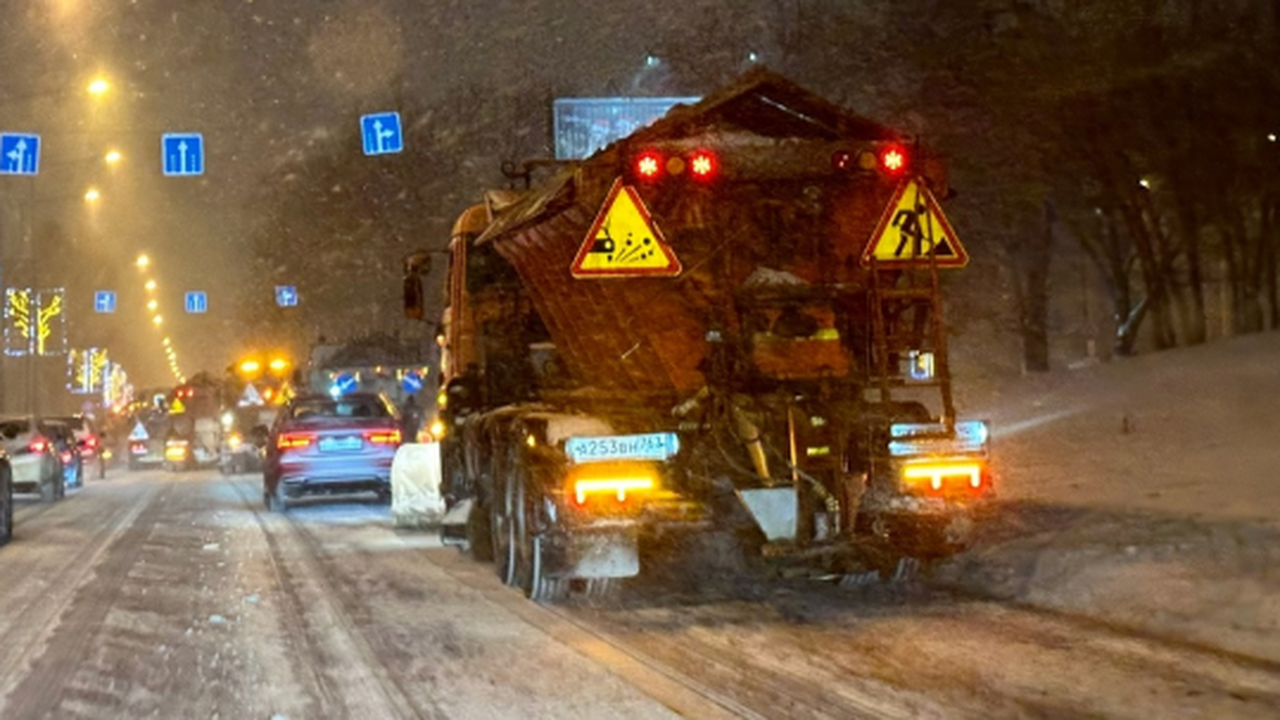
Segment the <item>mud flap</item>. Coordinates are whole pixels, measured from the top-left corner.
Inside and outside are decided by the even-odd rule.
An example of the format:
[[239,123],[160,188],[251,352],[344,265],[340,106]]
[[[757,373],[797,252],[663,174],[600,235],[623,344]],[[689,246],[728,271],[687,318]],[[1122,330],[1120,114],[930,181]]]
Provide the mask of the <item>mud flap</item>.
[[632,577],[639,574],[640,567],[637,537],[632,533],[585,533],[567,537],[564,547],[564,576],[578,578],[619,578]]
[[465,499],[458,503],[444,515],[440,522],[441,541],[443,545],[460,547],[468,550],[469,541],[468,523],[474,503],[473,499]]
[[446,509],[440,492],[441,474],[440,446],[436,443],[406,444],[398,448],[391,467],[392,511],[394,526],[398,528],[416,528],[433,527],[440,523]]
[[769,542],[796,539],[797,527],[798,501],[796,488],[790,486],[777,488],[739,489],[736,493]]

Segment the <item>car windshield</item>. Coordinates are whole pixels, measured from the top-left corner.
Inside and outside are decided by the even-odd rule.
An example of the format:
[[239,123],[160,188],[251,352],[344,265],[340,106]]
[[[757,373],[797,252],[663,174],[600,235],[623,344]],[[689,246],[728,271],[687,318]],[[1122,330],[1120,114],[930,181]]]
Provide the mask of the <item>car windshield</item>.
[[294,419],[321,418],[358,418],[387,417],[391,414],[387,410],[386,405],[376,398],[334,399],[317,398],[297,401],[290,407],[290,417]]
[[22,419],[17,419],[13,420],[6,420],[0,421],[0,435],[5,439],[12,439],[22,434],[30,431],[30,422]]

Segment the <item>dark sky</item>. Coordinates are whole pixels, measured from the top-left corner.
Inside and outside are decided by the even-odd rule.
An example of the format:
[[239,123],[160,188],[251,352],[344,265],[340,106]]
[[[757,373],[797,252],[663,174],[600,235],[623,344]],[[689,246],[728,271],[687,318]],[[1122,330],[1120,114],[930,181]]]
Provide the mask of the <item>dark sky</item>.
[[[26,16],[0,27],[0,60],[7,66],[0,84],[0,130],[41,133],[44,171],[35,179],[0,177],[4,255],[11,258],[22,231],[20,217],[35,196],[37,224],[55,218],[70,236],[83,280],[80,296],[72,298],[73,343],[108,342],[138,381],[168,381],[157,333],[149,325],[132,259],[141,251],[152,254],[163,313],[186,372],[222,367],[237,350],[224,299],[245,259],[238,241],[254,226],[246,204],[259,192],[265,170],[308,149],[310,142],[341,132],[364,112],[392,109],[399,96],[427,106],[465,89],[531,84],[564,96],[626,93],[668,28],[704,22],[723,3],[662,1],[625,3],[500,0],[45,0],[23,4]],[[208,156],[203,178],[163,178],[159,171],[159,135],[179,131],[204,132]],[[732,18],[750,37],[752,27],[776,23],[781,2],[736,2]],[[119,290],[122,306],[115,318],[93,316],[88,285]],[[211,315],[183,318],[180,294],[189,288],[210,292]],[[98,101],[83,91],[96,73],[109,78],[113,89]],[[97,160],[109,146],[121,150],[126,159],[108,174]],[[58,263],[42,262],[42,284],[67,284]],[[91,183],[105,196],[90,215],[79,198]]]

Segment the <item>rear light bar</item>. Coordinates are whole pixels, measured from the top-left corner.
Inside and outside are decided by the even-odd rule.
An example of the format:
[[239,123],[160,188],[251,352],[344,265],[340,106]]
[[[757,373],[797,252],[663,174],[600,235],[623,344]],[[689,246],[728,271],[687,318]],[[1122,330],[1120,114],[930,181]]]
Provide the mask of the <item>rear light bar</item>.
[[972,459],[956,459],[907,463],[902,469],[902,478],[907,486],[928,493],[938,494],[947,493],[962,493],[977,494],[983,491],[987,481],[984,475],[985,463]]
[[401,441],[401,432],[398,430],[370,431],[364,433],[364,439],[371,444],[399,445]]
[[298,449],[307,447],[313,444],[315,439],[313,434],[308,433],[283,433],[277,439],[277,448],[282,450],[287,449]]
[[617,478],[599,478],[579,479],[573,483],[574,498],[578,505],[584,505],[590,496],[614,496],[619,503],[626,503],[628,493],[651,491],[656,486],[652,477],[619,477]]

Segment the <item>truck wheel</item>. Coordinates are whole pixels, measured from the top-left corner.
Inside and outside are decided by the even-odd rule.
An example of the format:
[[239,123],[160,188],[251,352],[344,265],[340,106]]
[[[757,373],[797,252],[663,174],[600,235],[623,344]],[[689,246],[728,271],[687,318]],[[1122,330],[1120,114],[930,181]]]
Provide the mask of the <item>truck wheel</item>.
[[492,562],[494,558],[493,539],[491,529],[490,503],[477,495],[475,504],[467,520],[467,530],[469,550],[472,557],[479,562]]
[[6,468],[0,471],[0,547],[12,540],[13,528],[13,503],[12,480],[10,471]]
[[501,502],[493,504],[490,523],[492,552],[498,576],[505,585],[514,587],[517,583],[517,569],[519,562],[519,539],[517,535],[517,522],[516,517],[519,500],[514,482],[505,482],[501,492]]
[[536,531],[537,509],[535,500],[528,491],[528,470],[522,463],[516,460],[509,478],[510,484],[513,488],[513,510],[516,552],[515,565],[516,582],[528,598],[538,603],[553,603],[561,600],[568,594],[569,580],[548,577],[544,551],[544,537]]

